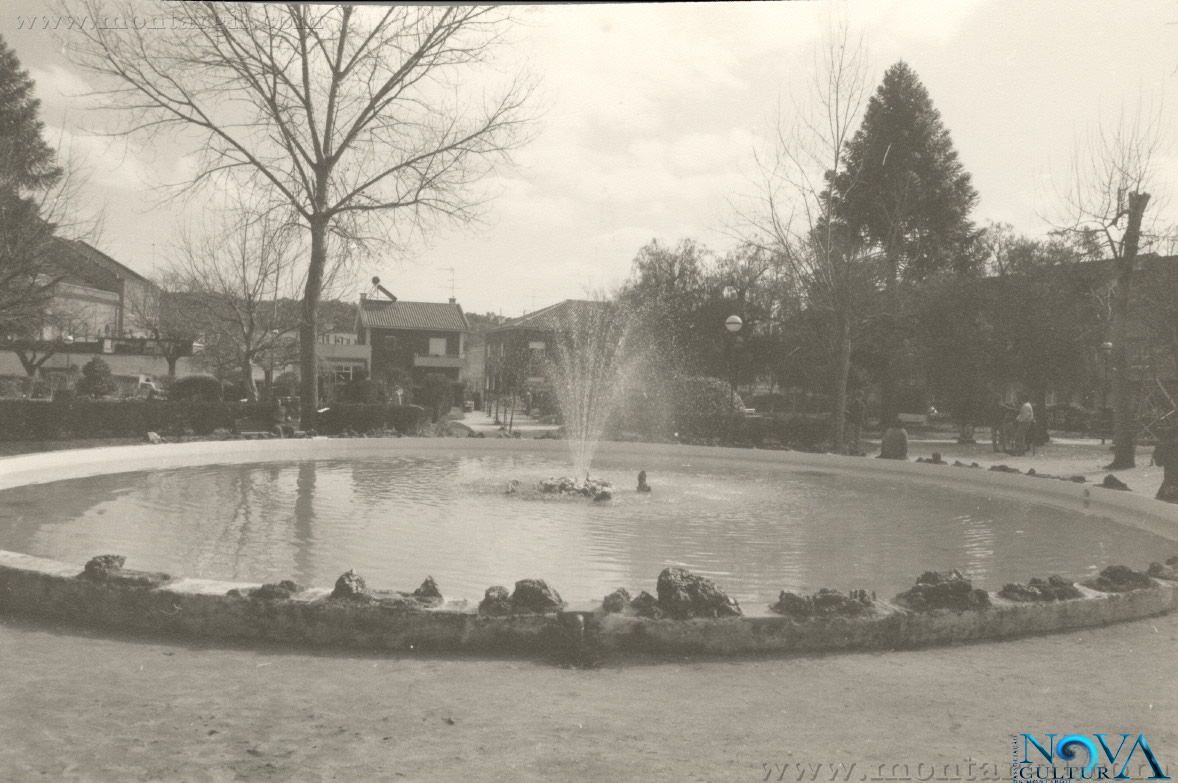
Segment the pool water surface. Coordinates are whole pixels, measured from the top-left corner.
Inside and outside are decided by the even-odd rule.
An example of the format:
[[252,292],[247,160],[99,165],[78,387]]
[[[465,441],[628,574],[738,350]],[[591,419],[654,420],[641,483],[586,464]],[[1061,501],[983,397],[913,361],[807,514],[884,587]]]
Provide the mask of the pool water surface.
[[[1141,567],[1174,545],[1164,538],[1100,517],[905,476],[849,476],[830,471],[771,465],[729,471],[712,463],[651,473],[652,494],[637,494],[634,464],[602,459],[593,476],[614,482],[615,498],[605,503],[541,495],[531,490],[539,480],[567,471],[564,460],[518,454],[458,456],[379,456],[204,466],[106,475],[20,487],[0,492],[0,548],[77,564],[104,553],[126,554],[128,567],[188,576],[257,583],[291,579],[305,585],[329,587],[342,572],[354,567],[372,587],[411,590],[431,574],[447,598],[479,599],[488,585],[511,585],[520,578],[544,578],[569,601],[597,600],[619,586],[653,592],[659,571],[674,564],[711,577],[741,602],[771,602],[782,589],[810,592],[822,587],[872,589],[887,598],[908,587],[924,570],[958,568],[985,589],[1056,573],[1080,580],[1115,562]],[[504,493],[512,477],[526,487],[518,496]]]

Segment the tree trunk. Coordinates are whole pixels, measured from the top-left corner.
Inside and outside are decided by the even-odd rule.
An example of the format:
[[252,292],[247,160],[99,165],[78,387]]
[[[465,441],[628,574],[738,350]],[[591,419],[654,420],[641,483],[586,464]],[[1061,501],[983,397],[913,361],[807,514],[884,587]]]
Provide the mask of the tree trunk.
[[177,370],[177,364],[179,356],[174,356],[166,353],[164,357],[168,366],[168,376],[171,378],[175,378]]
[[299,327],[300,353],[302,426],[305,430],[314,419],[318,404],[318,376],[316,330],[317,311],[321,293],[322,283],[327,257],[327,241],[328,219],[318,216],[311,221],[311,255],[302,305],[302,319]]
[[1029,439],[1038,436],[1037,430],[1041,430],[1045,439],[1044,443],[1050,442],[1047,430],[1048,419],[1047,410],[1047,391],[1045,387],[1041,387],[1033,390],[1032,397],[1033,407],[1035,418],[1035,427],[1027,433]]
[[1127,344],[1129,330],[1130,294],[1133,270],[1139,244],[1141,223],[1150,195],[1145,193],[1131,193],[1128,197],[1128,217],[1121,255],[1116,259],[1118,275],[1112,306],[1112,340],[1114,431],[1113,440],[1114,460],[1106,469],[1113,470],[1135,468],[1135,418],[1131,409],[1132,400],[1129,359]]
[[892,369],[892,359],[891,355],[893,340],[886,338],[888,343],[886,354],[880,357],[880,367],[878,375],[880,386],[880,428],[885,429],[890,426],[900,412],[897,397],[895,380]]
[[850,324],[848,319],[841,318],[839,328],[837,357],[836,362],[836,381],[834,408],[832,416],[834,449],[837,453],[849,453],[846,433],[847,382],[849,377],[851,346]]
[[257,386],[253,376],[252,370],[253,366],[250,357],[245,357],[242,362],[243,384],[246,391],[249,402],[257,402],[259,398]]
[[896,379],[894,369],[896,358],[900,352],[900,342],[897,331],[900,323],[899,260],[899,251],[890,245],[885,249],[888,274],[885,284],[885,294],[889,317],[882,322],[880,369],[879,373],[881,410],[880,415],[880,428],[887,429],[900,412],[897,398]]
[[38,358],[34,352],[30,354],[18,348],[16,353],[28,377],[32,378],[36,376],[39,370],[49,358],[56,354],[54,351],[50,351]]

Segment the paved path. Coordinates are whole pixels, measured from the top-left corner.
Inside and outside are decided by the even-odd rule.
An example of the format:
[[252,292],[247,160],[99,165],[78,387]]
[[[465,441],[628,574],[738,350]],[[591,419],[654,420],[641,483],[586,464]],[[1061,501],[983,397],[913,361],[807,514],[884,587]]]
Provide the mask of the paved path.
[[[521,433],[523,437],[536,437],[541,434],[559,429],[559,425],[543,424],[529,416],[517,412],[514,417],[512,429]],[[476,432],[491,433],[497,432],[501,429],[500,425],[495,424],[493,417],[487,413],[482,411],[466,412],[461,422],[468,426]]]

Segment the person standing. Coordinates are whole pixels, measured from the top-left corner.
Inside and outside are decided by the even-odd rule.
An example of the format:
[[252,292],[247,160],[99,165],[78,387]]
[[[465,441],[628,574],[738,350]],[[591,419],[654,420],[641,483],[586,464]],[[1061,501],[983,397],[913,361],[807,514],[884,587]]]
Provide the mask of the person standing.
[[992,446],[995,453],[1006,452],[1010,447],[1007,428],[1008,416],[1012,411],[1004,404],[1000,395],[995,395],[989,410],[989,422]]
[[1017,455],[1023,455],[1027,451],[1034,421],[1034,412],[1028,396],[1024,394],[1021,398],[1022,404],[1016,419],[1015,451]]

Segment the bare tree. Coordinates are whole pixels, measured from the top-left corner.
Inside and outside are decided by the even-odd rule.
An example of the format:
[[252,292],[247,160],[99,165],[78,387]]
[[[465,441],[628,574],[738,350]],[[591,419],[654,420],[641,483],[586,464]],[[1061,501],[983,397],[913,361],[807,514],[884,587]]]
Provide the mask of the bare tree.
[[[262,186],[296,215],[310,237],[310,261],[303,294],[300,353],[303,412],[313,412],[317,405],[315,321],[323,283],[331,264],[328,236],[395,241],[430,228],[437,219],[470,220],[482,202],[474,186],[525,139],[529,119],[524,112],[532,87],[519,75],[483,102],[464,99],[459,80],[478,78],[503,40],[510,12],[502,8],[455,5],[371,7],[192,2],[170,5],[173,25],[88,27],[70,33],[69,52],[76,61],[114,84],[100,93],[111,106],[124,111],[121,131],[153,137],[180,127],[200,135],[200,164],[190,189],[216,182]],[[93,18],[151,19],[156,8],[133,0],[59,0],[65,11]]]
[[1135,262],[1139,251],[1161,233],[1149,225],[1145,219],[1165,137],[1159,115],[1145,112],[1140,106],[1132,115],[1122,111],[1114,121],[1097,123],[1077,144],[1061,197],[1062,217],[1056,221],[1058,230],[1074,237],[1079,245],[1100,246],[1115,267],[1115,284],[1111,305],[1114,429],[1114,458],[1108,469],[1124,469],[1135,467],[1135,418],[1133,410],[1129,354],[1128,350],[1131,289]]
[[194,344],[200,333],[199,325],[187,308],[187,300],[181,291],[174,290],[180,283],[171,275],[149,287],[137,287],[124,296],[124,308],[127,315],[149,333],[156,348],[167,363],[169,377],[176,377],[178,359],[191,355]]
[[[846,24],[832,25],[823,43],[815,51],[815,76],[806,101],[794,103],[792,124],[779,119],[772,153],[759,159],[763,176],[757,210],[746,216],[749,240],[765,245],[785,259],[804,306],[820,316],[835,359],[832,436],[836,450],[845,448],[845,409],[852,348],[872,309],[870,303],[879,269],[878,254],[858,242],[834,216],[830,183],[849,174],[842,169],[844,147],[855,131],[869,92],[866,71],[866,53],[861,39],[852,36]],[[854,171],[847,177],[853,188]]]
[[246,210],[237,225],[225,225],[212,221],[199,228],[183,231],[169,269],[172,308],[189,327],[204,332],[206,352],[222,365],[230,364],[240,370],[249,400],[258,400],[258,390],[253,377],[253,365],[264,354],[280,352],[301,327],[302,317],[294,305],[305,282],[294,259],[298,250],[293,231],[272,212],[256,217]]

